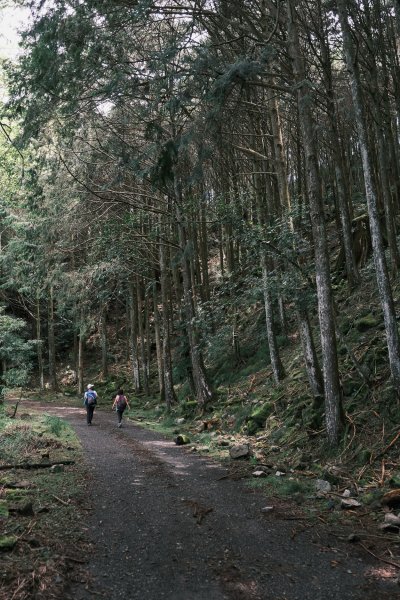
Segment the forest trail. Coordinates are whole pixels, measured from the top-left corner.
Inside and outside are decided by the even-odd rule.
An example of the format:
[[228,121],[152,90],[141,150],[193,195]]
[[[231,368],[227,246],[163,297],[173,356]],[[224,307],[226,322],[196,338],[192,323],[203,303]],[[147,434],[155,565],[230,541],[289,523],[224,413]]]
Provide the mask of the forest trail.
[[82,443],[89,474],[88,483],[89,505],[93,509],[87,512],[87,536],[93,547],[77,581],[71,584],[67,597],[76,600],[100,597],[110,600],[122,599],[215,600],[301,600],[392,599],[399,597],[399,587],[370,578],[367,574],[383,565],[370,562],[355,546],[340,540],[329,528],[318,524],[310,527],[303,521],[290,520],[290,516],[278,510],[263,513],[261,509],[270,503],[264,492],[244,487],[242,482],[230,479],[226,468],[213,461],[198,456],[155,433],[136,426],[126,420],[120,430],[116,426],[115,413],[96,411],[92,427],[86,426],[84,410],[46,407],[46,411],[63,416],[73,425]]

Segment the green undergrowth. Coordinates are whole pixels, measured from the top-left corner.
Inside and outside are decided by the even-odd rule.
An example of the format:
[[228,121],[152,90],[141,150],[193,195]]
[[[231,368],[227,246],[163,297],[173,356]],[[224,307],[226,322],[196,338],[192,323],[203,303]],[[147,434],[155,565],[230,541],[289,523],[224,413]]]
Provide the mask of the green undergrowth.
[[[0,546],[1,558],[0,565],[1,593],[10,598],[35,598],[44,588],[48,598],[62,598],[68,570],[70,566],[64,558],[68,555],[79,559],[79,548],[83,542],[82,517],[81,512],[84,505],[86,476],[82,465],[80,444],[72,428],[62,420],[54,416],[23,413],[20,418],[11,419],[3,410],[0,416],[0,465],[31,465],[33,468],[8,468],[0,471],[0,487],[2,491],[0,502]],[[71,461],[75,463],[59,467],[35,468],[35,464],[57,463],[61,461]]]
[[[390,480],[397,477],[400,470],[400,439],[395,440],[400,420],[400,403],[395,390],[391,385],[384,328],[373,274],[367,269],[363,274],[365,283],[349,295],[344,283],[336,291],[341,337],[338,341],[338,350],[343,406],[341,437],[337,448],[330,448],[327,441],[323,400],[311,396],[295,321],[289,324],[288,334],[279,336],[280,351],[287,377],[278,385],[274,384],[267,349],[263,322],[259,315],[254,326],[250,310],[244,315],[239,328],[241,346],[239,355],[234,356],[230,337],[217,335],[216,345],[208,355],[209,369],[216,396],[204,412],[200,410],[189,389],[183,383],[177,386],[178,403],[168,412],[156,396],[149,399],[137,398],[132,404],[131,418],[146,426],[172,437],[179,433],[188,435],[193,446],[207,446],[211,454],[226,460],[229,446],[246,440],[253,447],[256,464],[284,464],[287,469],[307,473],[298,477],[306,481],[307,476],[332,478],[332,469],[336,467],[337,475],[334,484],[339,489],[351,485],[362,488],[378,486],[387,490]],[[293,485],[281,482],[282,493],[294,496]],[[354,356],[368,377],[367,383],[354,363]],[[318,334],[314,316],[315,339],[319,356]],[[396,303],[400,295],[400,288],[393,287]],[[384,465],[384,475],[382,480],[382,461]]]

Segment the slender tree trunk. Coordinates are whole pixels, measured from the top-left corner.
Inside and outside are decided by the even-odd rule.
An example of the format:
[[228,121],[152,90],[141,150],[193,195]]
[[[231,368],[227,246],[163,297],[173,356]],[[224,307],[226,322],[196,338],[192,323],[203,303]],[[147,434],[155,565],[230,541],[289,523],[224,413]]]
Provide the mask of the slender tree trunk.
[[161,315],[162,321],[162,345],[163,373],[164,377],[163,381],[164,395],[166,405],[168,410],[177,401],[174,389],[173,380],[171,354],[170,327],[170,281],[169,272],[167,268],[166,251],[163,241],[160,241],[159,251],[160,263],[160,275],[161,291],[162,311]]
[[135,393],[141,393],[141,384],[139,364],[137,338],[138,340],[138,329],[137,302],[135,286],[132,282],[129,287],[130,301],[130,322],[131,344],[132,373]]
[[224,255],[223,248],[224,238],[222,225],[220,225],[219,230],[220,230],[219,251],[219,256],[220,268],[221,276],[224,277],[225,271]]
[[100,320],[101,349],[102,363],[102,378],[106,379],[108,375],[108,348],[107,325],[107,309],[105,305],[102,309]]
[[78,363],[77,367],[78,379],[78,393],[83,395],[84,389],[84,335],[83,326],[81,326],[78,338]]
[[146,396],[149,396],[149,386],[148,381],[146,364],[144,331],[143,322],[143,304],[142,287],[141,283],[138,279],[136,283],[137,299],[137,313],[139,348],[141,367],[143,385],[143,389]]
[[360,279],[353,249],[351,218],[348,200],[349,196],[344,175],[344,166],[338,125],[339,117],[337,113],[337,107],[335,99],[332,76],[332,64],[329,44],[323,22],[323,18],[321,4],[320,0],[318,0],[318,6],[320,25],[321,54],[328,107],[327,112],[331,137],[331,145],[333,157],[339,215],[342,234],[342,238],[348,284],[350,289],[354,288],[358,284]]
[[182,254],[182,261],[181,259],[183,281],[184,297],[184,303],[186,319],[186,326],[188,334],[192,372],[196,393],[196,398],[200,406],[204,408],[207,403],[213,399],[213,393],[211,387],[208,381],[207,376],[199,346],[198,336],[194,326],[195,314],[191,284],[190,265],[185,251],[187,247],[187,242],[183,216],[180,209],[181,203],[181,195],[180,186],[176,174],[174,178],[175,206],[178,226],[179,238]]
[[58,388],[56,372],[56,360],[55,337],[54,310],[54,293],[53,286],[50,286],[49,290],[48,309],[48,349],[49,371],[49,382],[51,390],[57,390]]
[[390,368],[395,387],[400,393],[400,348],[395,309],[385,256],[376,195],[373,184],[371,161],[368,145],[368,140],[359,72],[350,27],[348,21],[347,1],[343,0],[337,0],[337,5],[342,32],[345,58],[349,73],[352,96],[362,161],[372,243],[376,275],[381,304],[383,312],[387,341]]
[[41,328],[40,305],[40,298],[38,293],[36,299],[36,329],[37,351],[38,366],[39,380],[39,385],[41,390],[45,389],[44,388],[44,377],[43,354],[43,345],[41,335]]
[[202,285],[204,297],[205,302],[210,300],[210,286],[209,282],[208,261],[208,242],[206,216],[206,198],[204,190],[202,191],[201,212],[200,241],[200,255],[202,275]]
[[144,322],[145,326],[144,331],[146,346],[145,358],[146,362],[145,364],[147,379],[148,383],[150,380],[150,372],[151,350],[151,340],[150,317],[150,300],[148,291],[146,291],[144,302],[145,307]]
[[162,346],[160,326],[160,316],[158,306],[157,284],[158,283],[154,282],[153,287],[153,300],[154,322],[155,339],[156,347],[157,366],[157,370],[159,386],[159,392],[163,402],[165,397],[164,390],[164,374],[162,354]]
[[305,66],[300,44],[295,11],[297,4],[297,0],[287,0],[288,16],[288,29],[289,51],[292,62],[296,85],[299,114],[306,162],[311,223],[313,234],[320,333],[322,350],[325,400],[325,416],[328,439],[331,446],[337,446],[339,439],[341,404],[341,397],[336,342],[332,291],[331,286],[329,257],[321,192],[321,185],[315,141],[315,131],[310,102],[310,87],[306,78]]
[[263,278],[263,291],[267,333],[268,343],[272,369],[275,383],[277,384],[284,379],[285,375],[284,369],[280,357],[276,338],[275,325],[273,317],[273,311],[272,300],[270,291],[268,278],[269,270],[268,261],[264,252],[261,258],[261,262]]
[[298,321],[300,338],[301,340],[307,373],[311,390],[314,396],[323,398],[324,394],[323,379],[316,352],[308,314],[307,310],[300,299],[296,301],[296,310]]

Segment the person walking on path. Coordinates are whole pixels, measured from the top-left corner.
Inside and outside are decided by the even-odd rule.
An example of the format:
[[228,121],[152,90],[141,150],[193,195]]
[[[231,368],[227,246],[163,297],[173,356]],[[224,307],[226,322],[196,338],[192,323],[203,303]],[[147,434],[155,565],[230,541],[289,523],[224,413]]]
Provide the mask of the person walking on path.
[[117,413],[118,419],[118,425],[119,429],[122,425],[122,419],[123,413],[127,406],[130,410],[130,407],[128,401],[122,389],[119,389],[113,403],[112,408],[113,409],[115,408]]
[[84,395],[84,406],[86,407],[87,417],[87,424],[88,426],[92,424],[92,420],[94,411],[97,404],[97,397],[98,397],[93,384],[87,384],[87,390]]

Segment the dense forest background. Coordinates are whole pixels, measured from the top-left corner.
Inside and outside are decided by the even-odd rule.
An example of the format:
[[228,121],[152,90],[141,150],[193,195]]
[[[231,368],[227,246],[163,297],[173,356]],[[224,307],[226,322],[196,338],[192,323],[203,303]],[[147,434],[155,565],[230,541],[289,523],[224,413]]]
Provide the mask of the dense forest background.
[[17,62],[3,61],[3,78],[8,91],[2,106],[0,162],[0,277],[3,308],[0,315],[2,387],[33,384],[57,391],[68,364],[79,393],[90,375],[98,381],[119,378],[138,397],[157,397],[167,409],[194,404],[202,412],[239,401],[249,434],[289,409],[295,427],[306,436],[320,435],[332,449],[356,432],[356,416],[362,413],[365,423],[376,417],[378,430],[396,426],[400,383],[400,345],[398,333],[398,232],[400,201],[400,2],[396,0],[248,0],[224,1],[80,0],[20,1],[15,4],[30,8],[32,16],[22,39],[22,54]]

